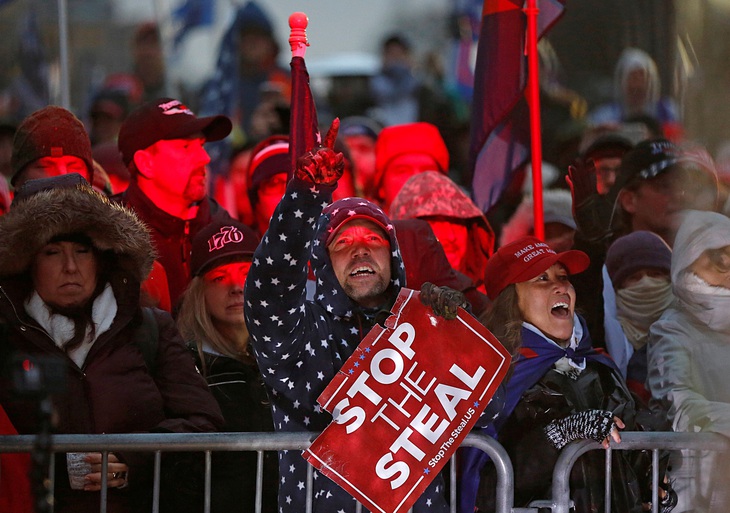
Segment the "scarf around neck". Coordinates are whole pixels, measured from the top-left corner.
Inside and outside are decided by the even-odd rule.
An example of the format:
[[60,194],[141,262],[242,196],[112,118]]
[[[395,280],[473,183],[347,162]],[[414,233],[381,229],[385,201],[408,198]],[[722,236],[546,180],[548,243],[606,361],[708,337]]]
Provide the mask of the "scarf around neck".
[[674,298],[670,281],[665,278],[659,278],[648,276],[644,276],[637,282],[627,287],[616,291],[616,297],[617,317],[622,327],[627,339],[632,345],[635,350],[641,349],[648,341],[649,328],[671,304]]
[[[92,318],[95,328],[93,338],[91,334],[91,326],[87,326],[85,338],[81,344],[68,352],[69,356],[80,369],[82,367],[89,351],[99,336],[110,328],[117,312],[117,303],[111,285],[107,283],[102,293],[97,296],[92,305]],[[58,348],[63,349],[64,345],[74,336],[74,322],[64,315],[53,313],[50,308],[41,298],[35,290],[24,304],[26,312],[48,333]]]

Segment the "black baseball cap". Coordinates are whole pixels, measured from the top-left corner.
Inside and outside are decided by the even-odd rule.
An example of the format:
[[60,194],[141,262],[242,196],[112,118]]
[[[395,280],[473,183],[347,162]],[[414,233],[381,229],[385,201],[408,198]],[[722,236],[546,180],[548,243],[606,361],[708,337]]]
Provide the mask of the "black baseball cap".
[[614,186],[614,191],[619,191],[629,183],[638,180],[647,180],[657,176],[681,161],[683,153],[679,146],[664,138],[657,138],[642,141],[624,155]]
[[121,126],[118,138],[118,146],[126,166],[130,164],[137,150],[143,150],[160,140],[166,140],[186,138],[198,132],[202,132],[207,142],[220,140],[226,137],[232,130],[232,122],[228,117],[221,115],[199,118],[184,104],[178,100],[170,98],[160,98],[140,106],[130,114]]
[[198,232],[193,239],[191,254],[191,272],[193,276],[198,276],[227,261],[251,259],[259,243],[259,237],[251,228],[236,220],[227,218],[214,220]]

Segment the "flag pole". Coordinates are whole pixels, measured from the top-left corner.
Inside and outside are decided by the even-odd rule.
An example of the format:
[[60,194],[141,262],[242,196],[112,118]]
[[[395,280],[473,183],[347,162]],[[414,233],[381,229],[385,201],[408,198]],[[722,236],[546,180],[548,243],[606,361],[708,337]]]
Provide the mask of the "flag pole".
[[292,177],[298,158],[316,146],[316,140],[317,124],[316,111],[309,84],[309,77],[304,60],[306,49],[309,44],[306,31],[309,19],[304,12],[294,12],[288,19],[290,30],[289,42],[292,56],[290,64],[291,68],[291,104],[289,139],[289,147],[290,167],[288,179]]
[[528,59],[528,74],[527,99],[530,115],[531,153],[534,220],[534,236],[541,240],[545,239],[544,226],[542,179],[542,155],[541,132],[539,73],[538,48],[537,50],[538,35],[537,30],[539,9],[537,5],[537,0],[527,0],[527,6],[524,10],[527,16],[527,40],[526,51]]
[[66,0],[58,0],[57,4],[58,12],[59,42],[60,78],[60,105],[68,110],[71,110],[70,91],[69,66],[68,39],[68,13]]

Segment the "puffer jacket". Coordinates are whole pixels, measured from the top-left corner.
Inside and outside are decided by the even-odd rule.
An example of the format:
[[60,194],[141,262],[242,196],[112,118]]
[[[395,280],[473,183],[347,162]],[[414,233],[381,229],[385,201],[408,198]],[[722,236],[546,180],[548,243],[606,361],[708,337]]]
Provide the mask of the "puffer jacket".
[[[316,400],[376,321],[383,322],[389,315],[389,311],[366,311],[346,295],[335,276],[326,246],[327,237],[350,215],[361,215],[373,219],[387,227],[392,250],[390,287],[393,301],[405,281],[405,273],[393,227],[383,212],[370,202],[359,198],[349,198],[328,206],[334,186],[316,185],[293,178],[275,212],[268,230],[256,251],[245,289],[245,315],[256,357],[272,400],[275,430],[290,432],[305,431],[320,432],[332,421],[331,415],[319,407]],[[302,511],[306,500],[307,464],[298,451],[288,451],[280,454],[280,475],[279,508],[282,513]],[[313,511],[318,513],[355,512],[356,504],[352,497],[323,475],[315,473]],[[414,512],[445,512],[444,481],[438,475],[414,506]],[[317,282],[313,301],[305,300],[309,260]]]
[[[147,230],[134,214],[86,187],[55,189],[41,192],[21,202],[0,220],[0,322],[6,334],[0,341],[0,356],[4,369],[17,354],[51,357],[65,366],[63,388],[50,392],[57,421],[53,431],[63,433],[203,432],[216,430],[224,423],[219,408],[195,366],[169,314],[160,310],[153,310],[158,329],[157,350],[150,370],[140,341],[136,339],[143,316],[139,303],[140,282],[150,270],[154,256]],[[98,336],[80,368],[26,311],[24,303],[33,288],[28,270],[35,255],[56,235],[82,233],[89,236],[98,250],[111,255],[110,283],[117,303],[117,313],[109,329]],[[109,488],[109,512],[129,512],[148,503],[151,496],[151,455],[124,453],[117,455],[130,467],[128,488]],[[91,512],[99,509],[99,493],[70,490],[64,458],[62,454],[57,457],[55,511]],[[0,398],[11,420],[21,434],[32,434],[38,430],[36,402],[21,399],[14,391],[11,382],[4,377],[0,383]]]

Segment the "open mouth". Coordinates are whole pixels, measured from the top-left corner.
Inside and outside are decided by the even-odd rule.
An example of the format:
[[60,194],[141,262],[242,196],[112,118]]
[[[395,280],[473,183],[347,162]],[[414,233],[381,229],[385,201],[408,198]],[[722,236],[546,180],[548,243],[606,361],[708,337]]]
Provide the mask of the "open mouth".
[[371,267],[367,266],[359,266],[352,270],[349,275],[353,277],[355,277],[371,275],[375,274],[374,270]]
[[565,302],[557,302],[551,309],[551,315],[561,319],[566,319],[570,317],[569,303]]

